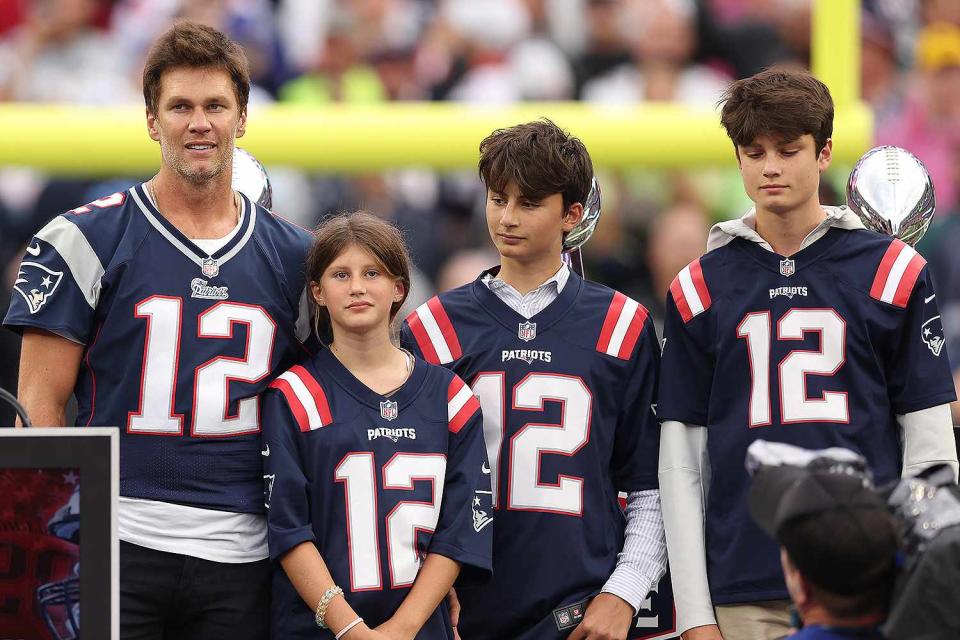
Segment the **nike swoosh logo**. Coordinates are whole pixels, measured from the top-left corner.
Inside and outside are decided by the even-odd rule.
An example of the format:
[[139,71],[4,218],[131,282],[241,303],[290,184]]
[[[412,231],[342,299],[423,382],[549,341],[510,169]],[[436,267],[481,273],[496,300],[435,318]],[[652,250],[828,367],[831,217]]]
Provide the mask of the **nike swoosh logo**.
[[261,451],[261,455],[266,457],[270,455],[270,448],[267,444],[265,450]]
[[930,296],[925,298],[925,303],[928,303],[932,301],[936,296],[936,294],[934,294]]
[[482,473],[485,474],[489,474],[491,473],[491,469],[489,467],[486,463],[484,463],[481,468]]
[[38,256],[41,250],[39,243],[37,243],[35,247],[27,246],[26,249],[27,253],[33,256]]

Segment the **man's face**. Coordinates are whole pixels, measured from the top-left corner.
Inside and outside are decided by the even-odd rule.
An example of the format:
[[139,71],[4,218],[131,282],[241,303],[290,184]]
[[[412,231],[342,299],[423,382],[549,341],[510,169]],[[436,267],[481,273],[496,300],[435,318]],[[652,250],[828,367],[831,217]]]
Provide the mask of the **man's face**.
[[244,135],[246,115],[240,113],[232,81],[227,71],[211,68],[178,67],[165,71],[161,77],[157,113],[147,112],[147,121],[151,139],[160,142],[163,162],[182,178],[196,185],[204,184],[220,174],[231,164],[235,138]]
[[797,209],[817,197],[820,175],[831,163],[832,140],[828,140],[822,151],[817,155],[813,135],[805,134],[794,140],[787,141],[769,136],[760,136],[749,145],[737,147],[738,162],[746,194],[756,205],[757,209],[782,214]]
[[521,194],[515,182],[510,181],[502,193],[491,189],[487,189],[486,214],[489,233],[498,251],[502,257],[516,260],[521,263],[532,263],[548,257],[560,255],[563,235],[571,230],[582,217],[582,204],[576,203],[564,213],[562,193],[552,194],[540,200],[534,200]]

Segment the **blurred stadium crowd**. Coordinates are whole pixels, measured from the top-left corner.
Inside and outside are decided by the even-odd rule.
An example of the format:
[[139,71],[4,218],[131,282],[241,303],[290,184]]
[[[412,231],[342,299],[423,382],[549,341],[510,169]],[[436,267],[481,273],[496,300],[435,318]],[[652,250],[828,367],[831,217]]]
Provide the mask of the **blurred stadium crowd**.
[[[243,45],[252,66],[250,127],[256,127],[256,109],[273,102],[312,104],[439,100],[494,106],[526,101],[574,100],[624,106],[647,101],[670,101],[713,108],[727,82],[774,64],[809,66],[811,0],[0,0],[0,101],[143,106],[139,79],[148,45],[178,17],[209,23]],[[902,145],[923,159],[937,184],[938,220],[919,248],[933,265],[949,350],[960,364],[960,251],[960,217],[953,215],[960,206],[960,3],[955,0],[862,0],[862,97],[875,109],[876,143]],[[396,222],[405,232],[418,270],[408,304],[415,306],[436,292],[464,283],[495,261],[488,248],[481,185],[474,171],[439,173],[420,168],[354,175],[310,175],[293,167],[269,166],[276,211],[308,227],[334,212],[361,208]],[[610,172],[598,167],[603,193],[603,218],[585,251],[586,275],[635,297],[659,316],[668,285],[680,269],[703,252],[710,223],[741,214],[748,208],[732,153],[728,168],[669,173],[642,168]],[[52,216],[150,177],[134,175],[103,179],[65,179],[22,167],[0,167],[0,298],[4,312],[25,242]],[[0,386],[15,390],[18,338],[4,331],[0,337]],[[833,168],[820,197],[824,204],[841,204],[849,166]]]

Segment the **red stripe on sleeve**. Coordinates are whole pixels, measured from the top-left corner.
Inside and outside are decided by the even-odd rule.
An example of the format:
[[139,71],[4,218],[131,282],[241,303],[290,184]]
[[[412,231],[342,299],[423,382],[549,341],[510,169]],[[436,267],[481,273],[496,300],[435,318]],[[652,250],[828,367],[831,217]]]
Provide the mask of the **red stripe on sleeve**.
[[906,245],[902,241],[895,239],[888,248],[880,264],[870,291],[870,295],[875,299],[880,300],[887,282],[888,277],[893,265],[900,253]]
[[279,390],[284,396],[300,430],[306,432],[310,431],[309,422],[306,412],[295,392],[287,381],[279,378],[271,382],[268,386]]
[[469,420],[479,411],[480,407],[479,402],[475,396],[471,394],[468,400],[460,410],[449,423],[449,430],[454,433],[458,433]]
[[709,309],[712,302],[702,271],[699,258],[690,264],[690,272],[692,280],[704,310]]
[[435,296],[428,301],[428,305],[443,335],[448,348],[454,360],[459,359],[462,355],[461,347],[455,330],[443,306],[438,297]]
[[671,284],[670,291],[676,306],[684,322],[689,322],[693,317],[693,315],[683,293],[679,278],[677,275]]
[[415,310],[407,319],[408,325],[422,353],[424,359],[428,362],[435,365],[440,365],[439,358],[426,330],[417,312]]
[[605,353],[608,349],[611,337],[623,308],[626,301],[626,296],[619,292],[615,292],[607,313],[596,348],[600,353]]
[[465,386],[465,382],[458,376],[455,375],[448,386],[448,392],[447,396],[448,402],[452,401],[458,392]]
[[299,377],[310,393],[314,401],[323,426],[326,426],[332,423],[332,418],[326,396],[322,388],[314,378],[304,367],[298,365],[291,368],[290,371]]
[[893,299],[893,304],[902,308],[906,308],[916,282],[927,261],[917,253],[910,261],[904,271]]
[[639,304],[637,309],[626,332],[619,352],[618,357],[625,360],[629,359],[633,351],[635,345],[639,337],[644,323],[648,316],[648,312],[646,308]]

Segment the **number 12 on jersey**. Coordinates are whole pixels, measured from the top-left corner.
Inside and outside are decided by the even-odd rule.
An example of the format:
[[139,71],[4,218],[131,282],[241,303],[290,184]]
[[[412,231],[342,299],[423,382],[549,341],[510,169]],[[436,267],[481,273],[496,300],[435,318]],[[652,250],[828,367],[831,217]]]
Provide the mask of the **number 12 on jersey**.
[[[584,381],[578,376],[544,373],[530,373],[513,387],[512,411],[543,411],[545,402],[551,401],[561,403],[561,424],[525,423],[510,439],[506,449],[508,478],[506,506],[512,510],[540,511],[579,516],[583,513],[583,478],[560,474],[556,483],[542,482],[540,478],[541,458],[549,454],[572,456],[589,442],[592,396]],[[500,508],[499,479],[506,424],[506,393],[504,372],[485,372],[477,375],[471,387],[479,398],[484,418],[484,435],[491,472],[492,495],[494,508]]]
[[[270,315],[260,306],[229,302],[221,302],[198,314],[196,338],[232,339],[235,324],[244,324],[248,328],[244,358],[217,356],[195,368],[194,375],[191,435],[201,437],[218,437],[259,432],[258,397],[240,399],[236,417],[228,415],[230,381],[256,383],[269,375],[276,325]],[[155,435],[181,435],[183,431],[183,416],[175,413],[175,395],[181,355],[182,301],[179,297],[154,295],[135,305],[135,316],[146,321],[146,335],[144,345],[139,409],[128,416],[128,432]]]
[[[824,391],[820,399],[809,399],[807,392],[807,375],[834,376],[845,363],[845,345],[846,323],[834,309],[790,309],[777,322],[777,340],[803,340],[807,333],[820,333],[820,350],[792,350],[778,364],[778,384],[781,423],[818,422],[849,423],[847,392]],[[772,424],[770,367],[773,336],[770,311],[748,313],[737,327],[737,337],[746,340],[751,376],[751,389],[749,409],[749,423],[751,428]]]

